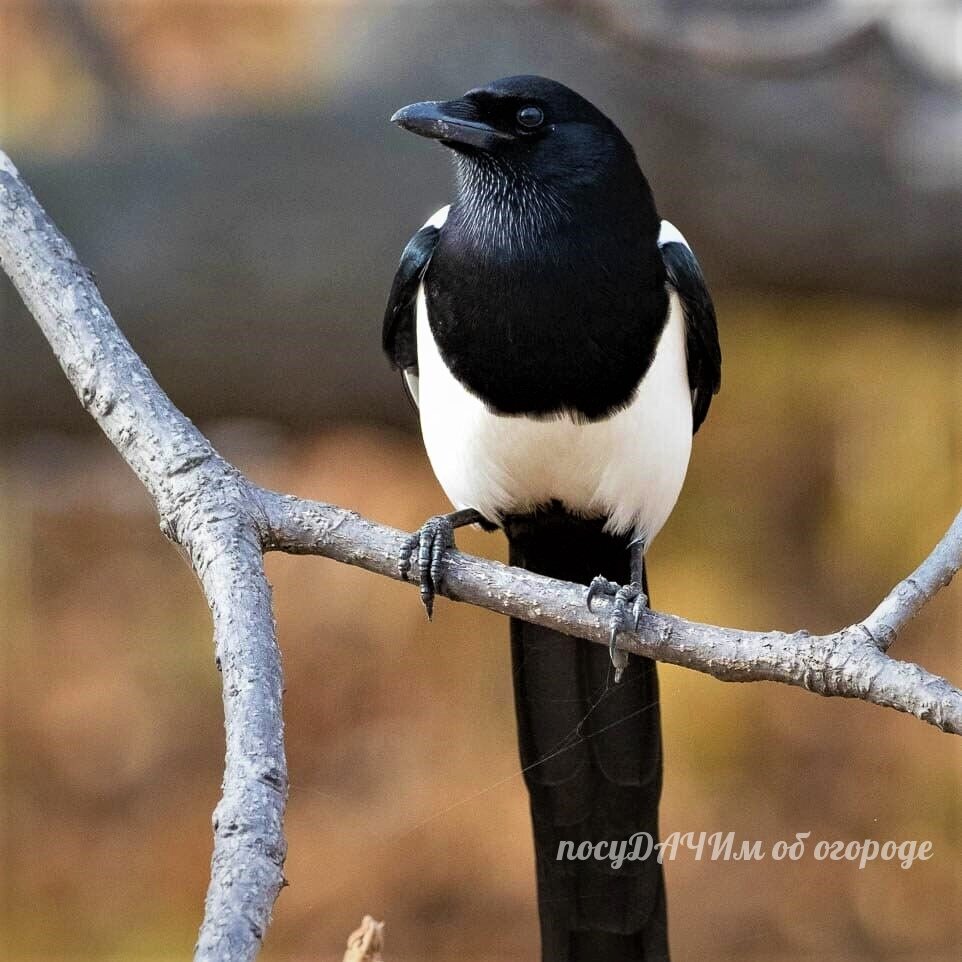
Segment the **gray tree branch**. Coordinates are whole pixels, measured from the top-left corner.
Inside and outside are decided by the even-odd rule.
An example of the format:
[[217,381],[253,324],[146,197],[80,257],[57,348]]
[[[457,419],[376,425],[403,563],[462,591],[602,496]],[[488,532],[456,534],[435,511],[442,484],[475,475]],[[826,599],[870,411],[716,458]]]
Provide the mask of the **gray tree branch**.
[[[202,585],[212,612],[217,662],[222,672],[227,750],[223,794],[215,812],[211,879],[195,959],[238,962],[256,957],[283,879],[282,870],[286,849],[282,825],[287,789],[281,708],[282,676],[262,553],[269,550],[320,555],[395,579],[403,533],[332,505],[295,498],[257,487],[226,462],[163,392],[113,321],[89,272],[47,216],[8,158],[0,151],[0,261],[41,328],[81,402],[147,488],[157,508],[164,533],[184,550]],[[624,650],[694,669],[725,681],[776,681],[828,695],[856,698],[909,713],[948,733],[962,734],[962,691],[915,664],[891,659],[885,652],[901,629],[962,566],[962,511],[929,557],[863,620],[829,634],[752,632],[700,624],[649,610],[636,631],[621,634],[618,644]],[[441,594],[605,645],[604,603],[595,615],[585,608],[585,587],[552,579],[452,550],[445,561]]]
[[[962,691],[915,664],[893,660],[883,651],[899,631],[962,566],[962,511],[932,553],[910,576],[896,586],[870,617],[827,635],[750,631],[706,625],[650,610],[643,614],[638,631],[620,634],[617,647],[661,661],[694,669],[725,681],[777,681],[826,695],[856,698],[907,712],[947,732],[962,734]],[[565,632],[601,644],[608,644],[603,612],[610,601],[599,599],[595,614],[586,609],[585,586],[559,581],[452,550],[446,557],[441,593],[450,598]],[[258,494],[266,517],[267,549],[325,556],[397,579],[396,559],[406,533],[374,523],[344,509],[260,490]]]
[[99,293],[92,274],[80,264],[73,249],[48,218],[7,157],[0,152],[0,261],[37,321],[80,400],[143,483],[155,502],[164,533],[184,550],[200,580],[212,612],[217,662],[222,672],[227,750],[222,797],[214,814],[214,846],[210,887],[196,952],[197,960],[241,961],[255,958],[283,881],[282,870],[286,850],[282,822],[288,787],[281,710],[282,676],[259,533],[248,481],[215,453],[209,442],[174,406],[116,326]]
[[772,7],[766,12],[740,10],[738,3],[721,4],[698,11],[678,10],[669,5],[643,5],[627,0],[536,0],[538,5],[582,21],[588,28],[617,44],[631,46],[643,53],[668,54],[705,66],[740,73],[754,73],[770,76],[791,76],[817,72],[894,41],[884,20],[876,10],[851,10],[839,7],[813,10]]

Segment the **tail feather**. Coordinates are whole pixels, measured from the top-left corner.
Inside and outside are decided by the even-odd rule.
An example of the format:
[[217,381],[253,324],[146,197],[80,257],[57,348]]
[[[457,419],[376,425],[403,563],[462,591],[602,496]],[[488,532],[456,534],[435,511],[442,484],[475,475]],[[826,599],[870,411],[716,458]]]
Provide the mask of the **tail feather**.
[[[665,896],[662,870],[655,858],[624,862],[616,870],[608,860],[558,860],[559,843],[627,841],[634,833],[647,832],[657,842],[662,766],[657,677],[654,662],[634,656],[617,686],[606,648],[582,640],[574,641],[548,629],[512,619],[511,630],[520,754],[530,798],[537,866],[538,900],[544,962],[661,962],[668,959]],[[631,579],[627,540],[603,533],[601,522],[578,520],[556,509],[505,521],[512,563],[541,574],[585,584],[597,573],[622,583]]]

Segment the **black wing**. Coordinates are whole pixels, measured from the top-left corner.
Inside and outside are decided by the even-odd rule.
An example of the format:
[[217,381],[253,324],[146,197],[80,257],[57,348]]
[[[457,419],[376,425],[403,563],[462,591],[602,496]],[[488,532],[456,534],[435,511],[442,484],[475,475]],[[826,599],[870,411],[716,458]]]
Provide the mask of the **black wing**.
[[416,301],[418,289],[437,242],[440,231],[438,227],[428,224],[418,230],[405,247],[392,286],[385,312],[382,336],[382,346],[393,367],[402,371],[405,388],[411,394],[408,377],[417,376],[418,370],[416,331]]
[[693,433],[697,431],[707,414],[713,395],[719,392],[721,380],[721,355],[714,307],[698,262],[690,248],[681,241],[670,240],[660,246],[669,282],[678,294],[682,304],[686,325],[687,366],[693,406]]

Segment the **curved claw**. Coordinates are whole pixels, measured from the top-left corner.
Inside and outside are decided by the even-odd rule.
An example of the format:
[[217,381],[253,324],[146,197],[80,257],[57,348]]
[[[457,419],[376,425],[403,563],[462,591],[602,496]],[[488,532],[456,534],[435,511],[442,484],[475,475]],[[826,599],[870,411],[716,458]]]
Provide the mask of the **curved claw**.
[[632,609],[633,619],[633,630],[637,631],[640,623],[641,616],[648,607],[648,599],[644,592],[640,590],[634,601]]
[[586,602],[588,609],[592,611],[592,603],[598,596],[603,595],[614,598],[607,616],[609,632],[609,655],[615,671],[614,677],[615,683],[619,682],[628,663],[628,653],[618,649],[616,644],[618,634],[631,628],[637,630],[641,616],[647,606],[647,598],[640,585],[633,583],[622,586],[601,576],[597,576],[592,581],[587,592]]
[[627,628],[628,618],[628,603],[637,596],[637,587],[630,584],[618,588],[615,594],[613,609],[610,618],[609,655],[615,670],[615,679],[616,683],[620,680],[622,673],[628,662],[628,654],[616,648],[617,633]]
[[453,546],[453,525],[445,516],[437,516],[427,520],[418,532],[413,533],[406,539],[399,552],[397,568],[401,579],[406,581],[411,580],[410,575],[413,565],[413,559],[416,554],[418,579],[421,599],[430,620],[433,615],[434,598],[441,579],[444,555],[448,548]]
[[621,661],[625,654],[616,647],[617,636],[620,628],[616,621],[613,618],[610,625],[609,638],[609,654],[612,664],[616,667],[616,671],[620,670],[617,662]]
[[592,603],[594,599],[601,595],[610,596],[614,596],[619,588],[617,584],[598,574],[592,581],[588,588],[586,598],[586,605],[589,611],[592,612]]

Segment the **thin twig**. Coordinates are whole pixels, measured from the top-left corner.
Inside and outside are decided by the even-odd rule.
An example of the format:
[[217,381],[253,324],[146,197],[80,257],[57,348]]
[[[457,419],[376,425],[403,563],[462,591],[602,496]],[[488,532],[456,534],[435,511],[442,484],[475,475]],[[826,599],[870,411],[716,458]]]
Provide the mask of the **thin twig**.
[[343,958],[343,962],[383,962],[384,923],[376,921],[372,916],[364,915],[360,927],[351,934],[347,941],[347,948]]
[[[698,670],[724,681],[776,681],[828,695],[856,698],[907,712],[947,732],[962,734],[962,691],[915,664],[890,659],[875,641],[876,615],[827,635],[748,631],[702,624],[648,610],[642,617],[638,632],[620,634],[617,647],[658,660]],[[440,593],[454,600],[465,602],[607,645],[604,606],[611,601],[599,599],[595,614],[586,610],[584,586],[552,579],[452,550],[446,556]],[[267,521],[265,548],[299,554],[317,554],[398,579],[396,560],[406,533],[374,523],[337,506],[305,501],[262,490],[259,495]],[[962,566],[962,511],[925,563],[891,592],[886,626],[892,637]]]

